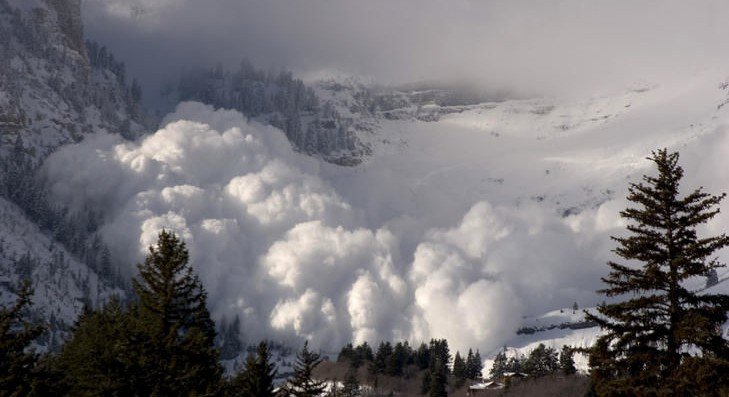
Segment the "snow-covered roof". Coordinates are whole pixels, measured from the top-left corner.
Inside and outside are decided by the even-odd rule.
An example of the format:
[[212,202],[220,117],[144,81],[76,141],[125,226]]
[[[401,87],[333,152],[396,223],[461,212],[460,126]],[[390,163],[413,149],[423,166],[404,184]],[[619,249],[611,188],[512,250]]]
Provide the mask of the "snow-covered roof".
[[482,390],[487,389],[500,388],[504,386],[500,383],[495,381],[491,381],[487,382],[483,382],[479,383],[469,386],[469,389],[474,390]]

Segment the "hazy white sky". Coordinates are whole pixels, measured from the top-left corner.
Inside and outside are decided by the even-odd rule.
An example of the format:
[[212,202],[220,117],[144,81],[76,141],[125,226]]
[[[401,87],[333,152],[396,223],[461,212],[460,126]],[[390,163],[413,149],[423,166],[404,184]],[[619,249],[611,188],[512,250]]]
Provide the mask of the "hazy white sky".
[[680,78],[705,68],[723,64],[728,58],[722,46],[729,34],[729,6],[721,1],[608,1],[556,0],[551,1],[403,0],[337,1],[333,0],[84,0],[84,13],[88,35],[112,48],[127,64],[131,72],[147,84],[158,84],[187,67],[222,63],[235,64],[244,56],[263,67],[284,67],[302,73],[331,69],[366,75],[380,82],[407,82],[429,79],[469,79],[491,88],[512,88],[523,94],[562,93],[585,95],[654,79]]

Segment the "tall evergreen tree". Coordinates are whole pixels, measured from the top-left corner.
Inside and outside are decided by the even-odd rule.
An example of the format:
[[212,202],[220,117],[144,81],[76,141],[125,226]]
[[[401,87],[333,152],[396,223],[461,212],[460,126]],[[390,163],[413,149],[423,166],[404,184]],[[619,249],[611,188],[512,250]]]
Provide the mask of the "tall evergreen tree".
[[237,314],[229,324],[224,317],[221,322],[219,335],[220,355],[221,359],[225,360],[228,359],[232,359],[238,356],[242,350],[243,346],[240,340],[240,319]]
[[507,357],[505,352],[505,348],[495,356],[494,362],[489,372],[491,379],[496,380],[502,377],[505,372],[509,372]]
[[339,353],[337,357],[337,362],[351,362],[355,361],[355,357],[357,354],[352,344],[353,343],[349,343],[343,347],[342,348]]
[[140,355],[144,390],[139,390],[141,394],[170,395],[212,393],[219,386],[222,370],[219,361],[219,352],[214,348],[215,328],[206,305],[207,295],[189,263],[189,254],[185,244],[174,233],[163,230],[159,235],[157,245],[149,247],[149,253],[143,264],[139,265],[139,276],[133,279],[133,287],[140,300],[133,311],[133,317],[137,319],[136,328],[141,331],[141,337],[136,339],[134,347]]
[[[697,277],[704,277],[710,270],[723,266],[713,257],[716,251],[729,245],[729,238],[724,234],[699,239],[696,229],[719,213],[718,205],[726,195],[710,195],[699,188],[682,197],[679,191],[683,170],[678,163],[679,155],[663,149],[655,152],[649,158],[657,166],[658,176],[643,176],[642,182],[631,184],[627,198],[633,205],[620,213],[628,222],[628,236],[613,238],[619,246],[613,251],[627,263],[608,262],[611,272],[602,280],[607,286],[600,292],[610,297],[630,295],[628,300],[599,306],[597,314],[586,313],[588,320],[597,322],[605,332],[591,350],[590,359],[591,373],[595,388],[599,394],[631,395],[670,393],[682,395],[688,388],[682,366],[708,360],[726,361],[729,356],[729,348],[719,331],[729,312],[729,295],[697,294],[687,288],[685,281]],[[729,376],[711,378],[717,390],[729,391]],[[692,351],[702,353],[698,357]]]
[[276,370],[275,366],[271,361],[271,354],[267,343],[263,341],[259,343],[255,356],[251,354],[247,357],[244,369],[233,379],[230,392],[229,394],[233,396],[248,397],[271,397],[275,396],[273,383],[276,375]]
[[356,355],[358,359],[357,362],[357,368],[363,362],[367,361],[368,362],[374,360],[374,355],[371,348],[366,341],[359,345],[355,349]]
[[526,359],[523,355],[521,356],[515,356],[508,359],[508,361],[505,372],[510,372],[519,373],[523,371],[523,363]]
[[415,353],[415,363],[421,371],[422,370],[427,369],[430,364],[430,351],[429,347],[425,343],[421,343],[421,344]]
[[393,349],[391,343],[382,341],[380,344],[375,354],[374,360],[370,366],[370,373],[375,374],[385,374],[388,361],[389,357],[393,354]]
[[357,397],[361,395],[360,385],[357,376],[357,367],[350,365],[350,366],[344,380],[343,385],[342,392],[342,396],[347,397]]
[[480,354],[478,348],[474,355],[473,362],[469,370],[469,377],[472,379],[477,379],[482,377],[483,365],[483,361]]
[[467,377],[471,380],[473,362],[474,358],[473,352],[471,348],[469,348],[465,361],[466,365],[466,369]]
[[708,288],[713,286],[719,283],[719,278],[716,269],[710,269],[706,276],[706,282],[705,287]]
[[67,388],[70,395],[135,395],[141,371],[138,365],[140,359],[130,345],[134,331],[130,326],[130,319],[116,298],[112,298],[102,309],[95,311],[86,310],[81,314],[72,331],[70,339],[65,343],[54,361],[58,372],[63,375],[63,387]]
[[575,351],[572,347],[568,345],[564,345],[560,353],[559,360],[560,369],[564,375],[568,375],[575,374],[576,372],[575,364],[573,356]]
[[[430,354],[429,352],[430,360],[429,366],[431,370],[437,365],[441,365],[447,376],[449,374],[449,370],[448,366],[451,360],[451,357],[447,341],[446,339],[432,339],[430,342]],[[440,362],[440,364],[436,363]]]
[[284,392],[286,396],[303,397],[318,397],[326,390],[326,383],[322,381],[313,380],[313,371],[322,361],[320,355],[309,350],[307,341],[304,345],[303,349],[297,354],[297,358],[294,367],[294,372],[293,377],[289,380],[288,385],[284,387]]
[[469,375],[467,371],[466,363],[461,357],[459,352],[457,350],[453,363],[453,374],[456,379],[456,388],[463,384],[468,376]]
[[26,281],[21,285],[16,302],[10,308],[0,308],[0,388],[1,394],[16,395],[28,395],[35,380],[35,371],[39,356],[34,352],[28,350],[32,342],[38,338],[45,330],[44,326],[32,323],[26,320],[27,310],[31,304],[32,291],[30,282]]
[[447,397],[448,373],[448,369],[446,363],[445,365],[439,356],[432,364],[429,371],[430,375],[430,386],[428,392],[428,397]]
[[391,355],[387,359],[385,365],[385,374],[392,376],[402,376],[404,368],[407,364],[408,359],[411,354],[411,350],[407,342],[403,343],[399,341],[394,347]]
[[425,395],[429,394],[429,393],[431,386],[432,379],[431,372],[429,371],[424,371],[421,383],[421,387],[420,394]]
[[537,347],[532,350],[522,366],[522,371],[523,371],[533,377],[542,377],[557,372],[559,368],[559,364],[557,352],[552,347],[547,347],[541,342]]

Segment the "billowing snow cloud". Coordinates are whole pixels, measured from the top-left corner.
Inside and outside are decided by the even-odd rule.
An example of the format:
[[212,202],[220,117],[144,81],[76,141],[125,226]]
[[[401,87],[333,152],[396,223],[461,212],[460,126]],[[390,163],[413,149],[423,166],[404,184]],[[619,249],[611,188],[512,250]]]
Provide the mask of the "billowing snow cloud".
[[349,342],[409,339],[414,343],[445,336],[455,348],[495,348],[511,336],[521,317],[577,300],[590,302],[608,250],[606,235],[616,227],[612,203],[565,218],[536,206],[506,207],[477,202],[446,225],[432,226],[426,216],[412,227],[399,227],[408,216],[398,214],[392,219],[372,227],[367,210],[348,203],[322,175],[319,161],[293,152],[282,131],[248,121],[239,112],[218,110],[196,103],[184,103],[166,119],[163,128],[135,143],[104,135],[92,137],[79,144],[63,148],[48,159],[45,171],[56,199],[77,208],[86,207],[106,214],[102,231],[119,263],[125,264],[130,276],[161,228],[173,229],[187,241],[194,265],[209,293],[211,307],[216,318],[240,316],[243,337],[249,342],[266,337],[289,341],[311,340],[314,345],[334,350]]

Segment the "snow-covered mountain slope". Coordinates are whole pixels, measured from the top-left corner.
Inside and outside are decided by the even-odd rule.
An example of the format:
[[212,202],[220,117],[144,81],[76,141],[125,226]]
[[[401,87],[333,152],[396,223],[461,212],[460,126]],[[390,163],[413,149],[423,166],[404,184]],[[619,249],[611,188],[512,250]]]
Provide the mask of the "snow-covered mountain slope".
[[84,40],[79,0],[0,0],[0,128],[0,261],[2,305],[12,301],[20,282],[25,279],[32,279],[35,291],[33,313],[51,329],[41,342],[44,347],[56,348],[84,305],[95,305],[111,294],[124,294],[114,286],[124,285],[113,274],[111,260],[93,225],[98,214],[88,214],[81,210],[71,213],[49,199],[33,173],[47,156],[63,145],[83,140],[87,136],[103,132],[119,133],[127,137],[136,137],[144,131],[144,115],[139,103],[141,92],[135,84],[127,86],[123,64],[101,46]]
[[143,116],[138,101],[126,85],[123,63],[116,61],[105,48],[102,55],[97,51],[90,56],[84,39],[80,11],[80,0],[0,0],[0,78],[0,154],[4,155],[20,135],[26,150],[36,163],[62,144],[80,141],[86,135],[99,131],[118,132],[130,137],[138,136],[143,130]]
[[[332,171],[332,179],[354,179],[352,200],[362,195],[355,186],[362,186],[382,192],[385,197],[366,195],[369,205],[405,207],[416,200],[424,213],[439,212],[454,205],[437,207],[443,201],[461,203],[459,211],[482,198],[492,203],[518,206],[533,202],[567,215],[598,205],[625,191],[627,179],[646,169],[645,157],[654,149],[664,147],[679,149],[705,135],[720,132],[729,118],[726,108],[720,106],[726,98],[726,91],[720,87],[724,75],[707,72],[690,80],[661,85],[642,85],[630,90],[588,99],[541,98],[455,107],[456,111],[441,116],[435,121],[423,121],[412,118],[392,120],[380,119],[377,133],[359,135],[373,147],[373,154],[367,162],[356,169]],[[405,182],[399,185],[377,186],[386,179]],[[429,105],[433,109],[444,109],[437,105]],[[345,195],[352,189],[342,188]]]
[[49,332],[45,334],[40,342],[41,346],[53,349],[61,344],[68,328],[74,321],[85,305],[92,307],[98,302],[103,301],[113,294],[124,297],[124,292],[110,287],[100,280],[98,276],[72,254],[45,234],[32,222],[27,219],[21,209],[4,199],[0,198],[0,265],[0,305],[6,307],[14,302],[18,286],[25,280],[31,280],[33,286],[32,309],[33,318],[47,325]]
[[[590,348],[601,334],[600,328],[585,320],[584,310],[596,314],[596,308],[590,307],[585,309],[570,307],[566,307],[535,316],[525,316],[522,321],[522,327],[502,346],[484,354],[484,376],[488,377],[489,370],[493,364],[494,357],[501,351],[506,351],[507,357],[517,357],[526,356],[541,343],[558,351],[565,345],[577,348]],[[700,293],[723,294],[729,294],[729,269],[724,268],[719,271],[719,283],[709,288],[705,288],[705,279],[690,280],[688,287]],[[588,363],[587,356],[579,353],[574,356],[577,369],[584,372],[588,371]],[[722,328],[722,335],[729,340],[729,320]]]

